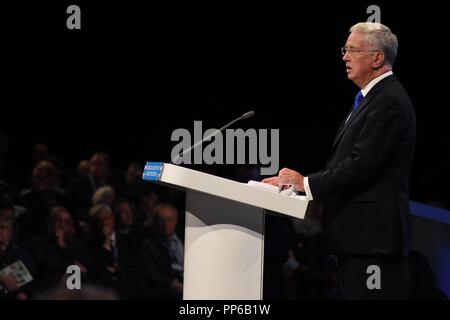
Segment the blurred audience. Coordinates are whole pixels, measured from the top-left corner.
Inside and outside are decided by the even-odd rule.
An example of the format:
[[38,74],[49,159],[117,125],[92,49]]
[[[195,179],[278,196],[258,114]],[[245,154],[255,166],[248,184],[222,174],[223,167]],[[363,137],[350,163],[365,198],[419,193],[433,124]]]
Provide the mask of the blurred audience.
[[129,200],[123,198],[119,198],[114,204],[114,210],[115,216],[117,223],[117,232],[124,234],[136,234],[136,229],[134,213],[130,204]]
[[90,160],[90,168],[89,175],[72,180],[68,188],[68,193],[69,207],[74,214],[76,221],[84,221],[89,220],[89,210],[92,205],[92,198],[96,190],[104,186],[108,185],[110,176],[110,158],[108,154],[99,152],[93,155]]
[[138,204],[143,188],[148,187],[148,184],[142,179],[143,171],[144,166],[138,162],[132,162],[128,167],[125,173],[125,177],[123,183],[119,188],[118,192],[122,198],[126,198],[132,202],[130,203]]
[[[32,158],[32,187],[19,192],[25,187],[30,187],[25,183],[28,170],[17,171],[7,157],[9,141],[7,136],[0,133],[0,271],[15,262],[22,261],[33,277],[30,283],[21,286],[14,277],[0,273],[0,299],[27,299],[35,297],[39,299],[79,300],[90,299],[102,300],[129,299],[182,299],[184,271],[184,214],[185,193],[142,181],[143,163],[131,162],[124,172],[112,172],[109,154],[97,152],[88,160],[81,160],[70,174],[61,161],[50,154],[48,146],[43,143],[36,143],[33,147]],[[312,203],[305,220],[281,218],[270,214],[266,216],[265,236],[264,297],[268,299],[340,299],[337,267],[333,256],[328,255],[320,227],[321,213],[320,206]],[[439,300],[448,298],[436,286],[436,280],[427,259],[418,252],[413,251],[409,259],[411,267],[411,299],[434,299]],[[67,290],[65,284],[67,267],[71,265],[79,265],[82,276],[82,290]],[[239,167],[233,179],[237,181],[260,180],[258,168],[253,166]],[[67,193],[60,187],[67,182]]]
[[[11,299],[23,300],[28,299],[30,295],[33,292],[37,273],[32,260],[26,252],[11,242],[14,232],[14,210],[13,205],[1,202],[0,205],[0,300],[13,300]],[[17,262],[21,262],[27,270],[33,279],[31,282],[21,285],[17,277],[6,272],[4,272],[5,268]]]
[[84,243],[74,235],[75,231],[74,222],[71,214],[67,208],[57,206],[52,209],[47,221],[47,226],[48,232],[32,239],[29,245],[29,249],[35,262],[39,272],[38,286],[40,290],[46,290],[60,283],[65,283],[67,267],[71,265],[78,265],[81,269],[83,283],[89,280],[89,275],[93,265],[93,260]]
[[153,234],[157,228],[154,208],[158,205],[159,201],[158,196],[152,190],[148,189],[143,191],[139,200],[139,204],[135,211],[135,218],[137,226],[141,226],[138,232],[138,239],[140,243],[146,238],[153,235]]
[[84,159],[79,162],[77,168],[77,172],[80,178],[81,177],[88,177],[91,171],[91,165],[89,160]]
[[49,152],[48,147],[45,143],[39,142],[34,144],[32,152],[32,158],[33,166],[44,160],[46,160],[50,157],[50,153]]
[[28,240],[32,237],[45,232],[46,230],[46,220],[52,207],[57,206],[63,206],[67,205],[67,199],[65,191],[57,187],[57,170],[55,165],[46,159],[37,163],[33,170],[32,176],[33,188],[22,191],[21,196],[21,203],[26,208],[27,212],[20,217],[20,236],[22,240]]
[[105,204],[109,206],[110,206],[114,203],[115,199],[115,193],[114,189],[110,186],[104,186],[99,188],[95,191],[95,192],[92,199],[92,204],[94,205],[101,204]]
[[121,298],[126,298],[135,297],[137,289],[136,280],[140,275],[138,271],[142,265],[139,262],[140,254],[138,246],[134,236],[129,234],[119,233],[116,229],[115,217],[110,207],[104,204],[99,204],[91,208],[90,212],[93,220],[94,232],[92,247],[94,251],[95,261],[96,282],[101,285],[111,287],[116,290]]
[[149,283],[151,287],[165,292],[174,294],[176,297],[181,298],[183,290],[183,275],[184,247],[181,241],[174,232],[177,222],[177,210],[169,204],[160,204],[155,209],[155,217],[158,227],[153,234],[146,239],[143,244],[143,256],[145,261]]

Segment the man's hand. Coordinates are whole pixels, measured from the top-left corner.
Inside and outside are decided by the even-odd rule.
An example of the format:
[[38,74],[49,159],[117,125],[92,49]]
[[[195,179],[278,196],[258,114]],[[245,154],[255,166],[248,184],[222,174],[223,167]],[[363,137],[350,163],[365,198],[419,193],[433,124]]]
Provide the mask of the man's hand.
[[304,192],[305,192],[304,183],[304,176],[299,173],[296,171],[287,168],[283,168],[283,169],[279,171],[278,178],[279,180],[283,180],[285,179],[291,181],[297,191]]
[[28,299],[28,295],[22,292],[19,292],[16,296],[16,300],[26,300]]
[[63,229],[61,228],[57,230],[55,234],[57,241],[57,243],[59,247],[64,248],[65,246],[65,233]]
[[266,178],[262,180],[263,183],[272,184],[270,185],[278,186],[278,176],[274,176],[272,177]]
[[107,267],[106,265],[106,269],[109,273],[114,274],[117,272],[117,268],[116,266],[112,266],[108,265]]
[[19,287],[15,279],[15,278],[12,277],[8,275],[4,276],[3,275],[0,279],[0,282],[6,287],[8,291],[13,292],[19,290]]
[[286,168],[282,168],[284,169],[280,170],[278,176],[271,177],[263,179],[262,182],[277,186],[279,185],[279,181],[283,180],[287,180],[292,181],[293,184],[296,190],[301,192],[305,192],[304,185],[304,176],[303,176],[299,173],[293,170]]

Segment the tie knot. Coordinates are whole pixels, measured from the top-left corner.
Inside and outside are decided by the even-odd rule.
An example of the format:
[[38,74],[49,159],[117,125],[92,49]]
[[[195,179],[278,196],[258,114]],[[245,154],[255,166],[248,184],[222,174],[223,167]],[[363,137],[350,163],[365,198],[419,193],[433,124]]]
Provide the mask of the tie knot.
[[362,91],[359,91],[356,96],[355,98],[353,107],[352,112],[356,110],[358,107],[363,97]]

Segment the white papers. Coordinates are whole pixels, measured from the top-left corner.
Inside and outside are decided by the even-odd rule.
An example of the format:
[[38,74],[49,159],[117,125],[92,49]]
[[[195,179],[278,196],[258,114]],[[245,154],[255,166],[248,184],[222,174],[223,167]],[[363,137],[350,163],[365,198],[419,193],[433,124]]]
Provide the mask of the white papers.
[[253,187],[264,190],[289,196],[295,195],[295,192],[293,187],[281,191],[280,192],[278,187],[269,184],[256,181],[250,180],[247,184]]
[[34,279],[33,278],[29,271],[21,260],[18,260],[18,261],[8,266],[1,270],[0,271],[0,275],[5,276],[9,276],[15,279],[17,283],[18,286],[20,287],[32,281]]
[[278,193],[278,187],[265,183],[264,183],[257,181],[250,180],[247,184],[250,186],[260,189],[276,193]]

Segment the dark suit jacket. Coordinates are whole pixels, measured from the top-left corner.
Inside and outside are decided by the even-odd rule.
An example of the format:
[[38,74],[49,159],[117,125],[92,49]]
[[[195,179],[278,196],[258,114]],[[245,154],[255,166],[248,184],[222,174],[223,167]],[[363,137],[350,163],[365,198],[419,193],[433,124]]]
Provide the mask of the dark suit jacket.
[[146,267],[147,278],[151,287],[170,287],[173,280],[176,276],[173,272],[171,266],[171,258],[168,244],[163,235],[159,232],[155,232],[143,242],[142,250],[144,263]]
[[325,170],[314,174],[309,175],[309,184],[314,200],[323,200],[323,210],[327,242],[331,251],[340,254],[387,254],[392,255],[407,254],[410,248],[409,213],[409,175],[414,153],[416,134],[415,116],[412,104],[405,90],[394,74],[377,83],[362,100],[359,107],[350,118],[347,123],[343,123],[336,136]]
[[84,265],[88,270],[92,270],[93,261],[87,249],[82,241],[74,237],[69,236],[65,239],[66,243],[66,247],[64,249],[58,246],[55,236],[45,234],[37,237],[33,238],[29,245],[30,245],[29,250],[35,262],[39,272],[38,282],[40,289],[47,289],[58,284],[66,273],[68,266],[78,262]]
[[[94,246],[95,264],[94,269],[96,276],[98,282],[103,285],[111,285],[115,281],[114,279],[118,277],[125,279],[131,275],[137,270],[140,252],[136,241],[133,235],[127,234],[121,234],[116,231],[116,235],[117,257],[114,257],[113,251],[108,250],[103,247],[103,237],[99,235]],[[113,266],[116,264],[116,274],[111,273],[107,270],[107,266]]]
[[90,177],[82,177],[72,181],[68,188],[68,202],[69,208],[74,215],[75,221],[84,220],[89,220],[89,209],[92,205],[92,197],[96,189],[96,187],[93,183]]

